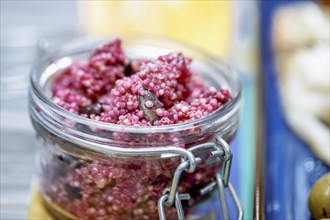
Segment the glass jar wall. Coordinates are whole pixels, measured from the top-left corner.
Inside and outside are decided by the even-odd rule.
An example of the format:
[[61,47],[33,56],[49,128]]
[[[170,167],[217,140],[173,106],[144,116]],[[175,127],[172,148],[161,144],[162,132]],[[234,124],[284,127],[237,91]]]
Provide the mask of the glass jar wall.
[[[231,92],[233,99],[211,114],[192,121],[171,125],[143,127],[126,126],[94,121],[66,111],[51,101],[51,94],[50,87],[55,76],[61,70],[71,64],[73,59],[82,60],[86,59],[90,50],[102,42],[110,40],[105,38],[83,37],[61,46],[37,62],[31,73],[31,82],[29,108],[32,121],[37,134],[40,151],[38,158],[40,189],[44,200],[49,210],[56,216],[60,218],[83,219],[157,219],[159,215],[158,202],[168,187],[172,186],[174,176],[178,167],[185,160],[190,162],[179,178],[177,190],[178,194],[187,193],[192,197],[188,200],[181,200],[184,214],[193,218],[202,218],[212,213],[212,209],[197,209],[201,203],[214,203],[214,191],[201,195],[200,191],[211,182],[214,176],[224,165],[219,157],[212,157],[210,148],[197,148],[208,144],[216,146],[218,137],[230,143],[238,127],[241,103],[241,84],[235,72],[224,63],[209,56],[198,50],[186,45],[168,40],[153,38],[131,38],[123,39],[123,49],[129,58],[153,58],[171,51],[180,51],[193,59],[192,67],[202,78],[206,85],[211,85],[218,89],[226,86]],[[177,206],[166,206],[165,210],[167,219],[177,219]],[[195,148],[199,150],[189,150]]]

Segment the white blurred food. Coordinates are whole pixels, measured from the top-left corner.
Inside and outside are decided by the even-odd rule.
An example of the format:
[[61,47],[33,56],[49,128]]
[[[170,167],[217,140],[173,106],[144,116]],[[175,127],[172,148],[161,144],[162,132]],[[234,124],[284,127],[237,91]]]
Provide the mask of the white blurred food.
[[311,2],[300,2],[281,9],[276,14],[274,18],[273,31],[273,43],[276,54],[277,66],[280,81],[279,85],[283,107],[287,120],[293,129],[310,145],[317,156],[330,166],[330,135],[329,131],[330,119],[330,33],[330,28],[329,15],[316,4]]

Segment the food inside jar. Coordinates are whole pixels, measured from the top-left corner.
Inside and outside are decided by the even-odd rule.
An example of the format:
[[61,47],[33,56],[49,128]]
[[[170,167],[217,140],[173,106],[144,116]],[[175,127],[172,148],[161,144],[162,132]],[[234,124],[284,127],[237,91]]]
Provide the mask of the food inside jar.
[[60,72],[56,77],[52,87],[52,99],[55,103],[69,111],[94,120],[128,126],[158,126],[179,123],[201,118],[213,112],[232,98],[229,90],[224,88],[217,89],[211,86],[206,86],[195,72],[190,67],[192,60],[181,53],[171,53],[160,56],[155,59],[127,59],[121,46],[121,40],[117,39],[101,45],[92,51],[87,61],[83,62],[74,61],[70,66]]
[[[198,119],[211,114],[233,98],[228,89],[209,86],[205,85],[198,74],[191,69],[192,60],[181,53],[171,53],[152,59],[127,59],[121,46],[121,40],[117,39],[99,46],[93,50],[86,61],[75,61],[56,75],[51,88],[53,102],[67,110],[81,116],[98,121],[125,126],[160,126],[176,124]],[[120,158],[111,157],[91,160],[82,159],[62,152],[52,152],[52,156],[43,169],[41,176],[42,191],[47,199],[79,219],[158,219],[158,212],[157,203],[165,188],[171,185],[174,172],[180,162],[180,157],[175,157],[151,159],[142,157]],[[198,155],[203,159],[194,173],[183,173],[178,189],[178,193],[189,193],[192,199],[183,202],[185,213],[199,201],[203,199],[199,191],[208,184],[221,165],[216,157],[211,163],[209,151]],[[76,129],[89,134],[104,132],[90,128],[77,122]],[[176,219],[176,207],[166,207],[166,214],[169,219]],[[151,138],[146,134],[147,138],[141,135],[140,139],[146,138],[150,143],[155,142],[164,137],[154,134]],[[108,131],[101,135],[122,139],[131,138],[124,134],[115,136]],[[188,148],[197,143],[180,143],[180,147]],[[138,147],[139,144],[135,138],[132,144],[123,147]],[[203,141],[209,141],[213,134],[208,137],[203,137]],[[199,135],[198,128],[192,131],[195,135]],[[53,144],[59,144],[58,140]]]

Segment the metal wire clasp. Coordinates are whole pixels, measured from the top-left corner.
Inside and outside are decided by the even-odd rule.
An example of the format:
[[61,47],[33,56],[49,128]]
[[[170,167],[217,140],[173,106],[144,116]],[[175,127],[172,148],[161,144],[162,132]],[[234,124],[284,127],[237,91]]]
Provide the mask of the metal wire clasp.
[[[211,155],[210,159],[219,158],[223,163],[221,171],[216,173],[212,182],[199,191],[203,195],[212,191],[217,188],[219,192],[220,200],[224,219],[229,219],[229,215],[228,211],[226,198],[224,193],[224,189],[228,186],[230,192],[232,196],[236,206],[238,213],[238,219],[242,219],[243,215],[243,210],[240,204],[239,200],[233,187],[228,181],[230,172],[232,153],[228,144],[220,137],[216,137],[215,142],[211,142],[200,144],[188,149],[188,151],[192,153],[193,157],[189,158],[191,160],[186,160],[185,158],[181,158],[181,162],[178,166],[174,174],[171,186],[166,188],[163,193],[158,202],[159,219],[166,220],[165,211],[165,206],[171,206],[175,205],[177,214],[179,220],[184,220],[184,213],[181,201],[190,199],[190,194],[179,194],[177,191],[181,176],[184,171],[191,173],[195,171],[197,165],[201,162],[201,158],[195,156],[193,153],[203,150],[211,150]],[[192,161],[195,166],[193,168],[191,165],[191,161]],[[206,162],[206,164],[209,164],[209,158]]]
[[216,173],[214,177],[214,181],[213,181],[199,191],[203,195],[217,188],[218,190],[223,215],[223,219],[230,219],[227,203],[227,200],[225,194],[225,188],[228,187],[231,195],[234,201],[237,211],[238,215],[237,219],[241,220],[242,218],[243,220],[243,209],[241,205],[238,197],[234,188],[229,181],[229,177],[232,157],[232,153],[230,147],[227,142],[222,139],[221,137],[217,137],[216,140],[217,145],[221,147],[221,148],[224,152],[224,155],[222,156],[224,163],[223,169],[219,172]]

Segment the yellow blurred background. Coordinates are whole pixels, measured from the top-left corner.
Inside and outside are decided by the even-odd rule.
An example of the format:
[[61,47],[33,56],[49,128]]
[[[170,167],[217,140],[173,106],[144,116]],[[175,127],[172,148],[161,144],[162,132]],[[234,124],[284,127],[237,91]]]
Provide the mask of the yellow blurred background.
[[80,4],[81,22],[88,33],[97,34],[119,34],[149,34],[162,36],[176,39],[203,49],[217,56],[227,57],[232,46],[234,20],[233,15],[233,5],[231,1],[85,1]]

